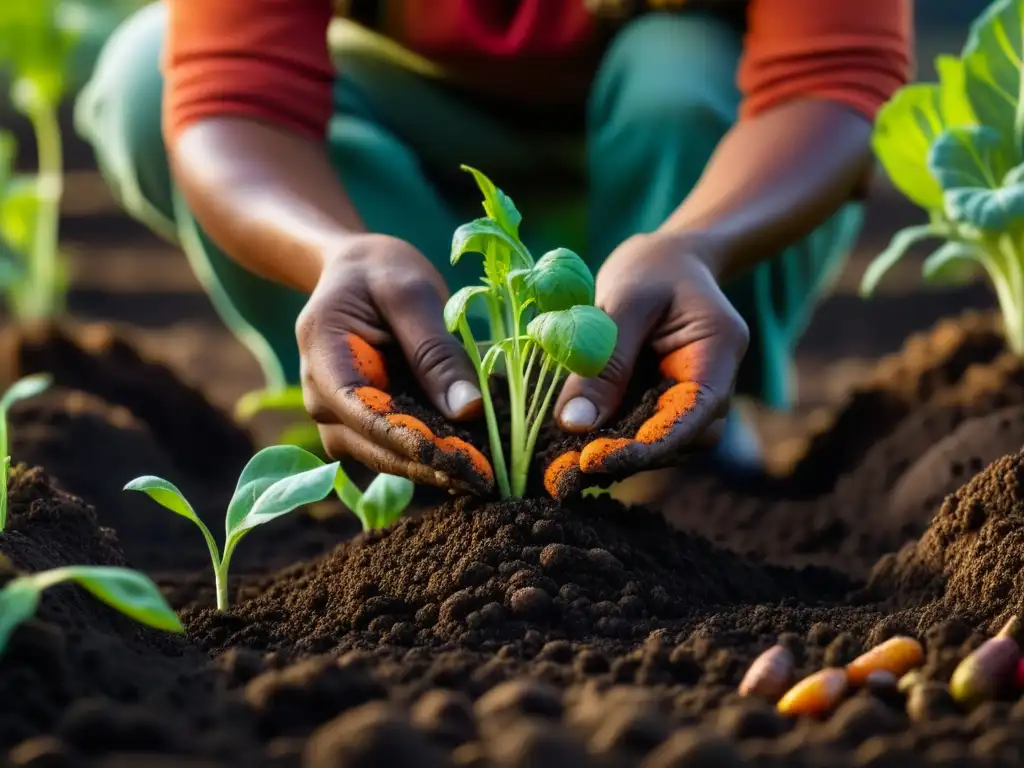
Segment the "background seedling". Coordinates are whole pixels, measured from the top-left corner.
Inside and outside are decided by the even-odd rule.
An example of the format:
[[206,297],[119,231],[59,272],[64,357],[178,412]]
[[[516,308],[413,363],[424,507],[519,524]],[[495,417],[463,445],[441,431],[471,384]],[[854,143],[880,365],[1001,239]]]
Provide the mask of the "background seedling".
[[871,294],[883,276],[915,244],[932,238],[946,241],[924,261],[924,279],[950,285],[971,280],[981,271],[987,275],[993,286],[1002,312],[1007,342],[1013,353],[1024,357],[1024,102],[1021,98],[1024,45],[1024,0],[996,0],[974,23],[961,56],[941,56],[936,62],[939,84],[912,84],[901,89],[879,113],[873,139],[874,150],[897,189],[928,212],[929,223],[900,230],[864,274],[861,292]]
[[309,452],[294,446],[271,446],[258,452],[243,469],[225,515],[225,541],[222,555],[208,527],[201,521],[181,491],[169,481],[153,476],[143,476],[129,482],[124,489],[144,492],[164,507],[193,522],[200,530],[208,546],[214,570],[218,609],[223,611],[229,607],[228,580],[230,561],[239,542],[252,529],[284,515],[303,505],[320,501],[331,492],[339,466],[336,462],[327,464]]
[[155,628],[180,633],[184,630],[176,615],[161,594],[157,586],[146,576],[130,569],[106,566],[69,566],[15,578],[8,582],[0,592],[0,655],[4,651],[13,632],[22,623],[34,615],[43,591],[62,582],[73,581],[86,589],[96,597],[136,621]]
[[295,422],[287,426],[277,435],[276,442],[282,444],[295,445],[324,458],[323,448],[317,425],[308,415],[305,409],[301,387],[294,386],[270,387],[251,391],[245,394],[236,402],[234,411],[236,419],[243,423],[249,423],[260,414],[270,412],[289,414],[294,416]]
[[[521,217],[512,200],[479,171],[462,166],[473,175],[484,196],[485,217],[459,227],[453,238],[451,261],[454,266],[467,252],[483,255],[483,285],[467,286],[451,296],[444,313],[448,330],[459,334],[478,374],[496,479],[502,498],[521,497],[525,491],[529,467],[539,432],[561,380],[569,372],[590,378],[598,375],[609,361],[617,340],[617,327],[609,316],[594,306],[594,279],[581,257],[563,247],[545,254],[536,262],[518,236]],[[488,383],[489,377],[501,367],[507,379],[510,407],[508,464]],[[475,300],[484,303],[492,337],[483,343],[473,337],[467,314]]]
[[0,534],[6,529],[8,498],[8,490],[7,486],[11,459],[9,452],[8,421],[8,412],[14,403],[35,396],[49,387],[52,381],[51,377],[45,374],[35,374],[23,378],[15,382],[0,398],[0,465]]
[[406,478],[387,474],[381,474],[374,478],[365,491],[360,491],[339,466],[335,479],[335,489],[340,499],[360,520],[364,531],[376,530],[387,527],[401,516],[413,498],[414,484]]

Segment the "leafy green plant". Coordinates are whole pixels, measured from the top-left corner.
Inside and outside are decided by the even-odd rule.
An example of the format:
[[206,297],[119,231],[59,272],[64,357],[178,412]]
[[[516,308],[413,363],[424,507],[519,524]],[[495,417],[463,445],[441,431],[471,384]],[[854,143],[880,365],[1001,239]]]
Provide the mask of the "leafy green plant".
[[[521,217],[512,200],[478,170],[463,166],[475,179],[483,195],[486,216],[458,227],[453,238],[451,261],[455,265],[467,252],[483,255],[483,285],[468,286],[453,294],[443,311],[448,330],[459,334],[479,377],[496,480],[503,498],[520,497],[525,493],[528,471],[539,432],[561,379],[570,372],[587,377],[597,376],[609,361],[617,340],[617,327],[609,316],[594,306],[594,278],[582,258],[564,247],[548,252],[535,261],[518,236]],[[507,380],[510,408],[508,464],[488,383],[500,366]],[[473,335],[467,314],[473,301],[484,304],[492,338],[480,343]]]
[[43,591],[58,584],[70,581],[79,584],[99,599],[135,621],[158,629],[180,633],[184,630],[176,615],[161,594],[157,586],[146,576],[130,569],[107,566],[69,566],[13,578],[0,591],[0,654],[4,651],[15,629],[34,615]]
[[228,578],[230,563],[237,545],[251,529],[280,517],[303,505],[320,501],[332,491],[339,466],[337,462],[326,464],[316,456],[295,446],[279,445],[263,449],[252,458],[242,471],[225,515],[225,541],[222,555],[212,534],[179,489],[167,480],[153,476],[145,476],[134,479],[125,486],[125,490],[141,491],[171,511],[193,522],[201,531],[209,550],[214,570],[218,610],[225,610],[229,607]]
[[923,278],[939,284],[956,284],[971,280],[980,273],[986,274],[994,288],[1004,320],[1005,337],[1012,352],[1024,357],[1024,110],[1022,64],[1024,53],[1024,0],[996,0],[974,22],[961,56],[940,56],[936,63],[940,81],[935,84],[913,84],[902,88],[878,114],[873,139],[874,150],[894,185],[909,199],[927,211],[928,223],[902,229],[870,266],[862,279],[861,294],[870,296],[884,275],[913,245],[932,238],[946,241],[924,261]]
[[389,526],[401,516],[412,500],[414,493],[414,484],[406,478],[387,474],[378,474],[364,491],[360,491],[339,465],[333,486],[340,500],[358,517],[364,531],[376,530]]
[[10,409],[16,402],[33,397],[48,388],[52,381],[51,377],[45,374],[34,374],[23,378],[13,383],[0,398],[0,534],[6,529],[8,498],[8,490],[7,486],[11,460],[9,449],[8,427],[7,418]]
[[15,109],[30,121],[37,144],[37,172],[32,175],[13,173],[16,148],[13,134],[0,131],[0,286],[17,318],[29,320],[52,317],[63,309],[67,280],[66,261],[58,248],[59,209],[63,191],[62,139],[57,110],[69,87],[69,70],[77,43],[93,21],[90,4],[68,0],[32,0],[28,2],[4,2],[0,8],[0,72],[10,83],[10,100]]

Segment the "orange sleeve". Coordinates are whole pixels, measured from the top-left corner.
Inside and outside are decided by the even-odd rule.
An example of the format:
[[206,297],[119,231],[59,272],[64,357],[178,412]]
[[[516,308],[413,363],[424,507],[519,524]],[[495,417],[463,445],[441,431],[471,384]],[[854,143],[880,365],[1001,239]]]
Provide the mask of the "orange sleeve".
[[912,0],[751,0],[748,10],[748,32],[745,52],[739,68],[739,85],[744,95],[740,119],[752,117],[784,101],[809,97],[832,100],[846,105],[873,120],[878,109],[910,78],[912,66]]
[[327,32],[332,12],[330,0],[169,0],[169,22],[164,62],[165,90],[163,109],[164,134],[169,144],[189,125],[202,118],[214,116],[243,116],[269,122],[313,138],[322,138],[331,112],[332,85],[335,75],[327,45]]

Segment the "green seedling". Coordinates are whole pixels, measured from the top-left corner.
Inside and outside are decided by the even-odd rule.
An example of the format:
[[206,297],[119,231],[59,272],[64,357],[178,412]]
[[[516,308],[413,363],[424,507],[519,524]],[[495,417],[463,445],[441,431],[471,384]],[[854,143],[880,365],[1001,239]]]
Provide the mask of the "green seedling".
[[940,78],[938,84],[912,84],[901,89],[879,113],[873,137],[874,150],[894,185],[909,199],[927,211],[929,223],[902,229],[865,272],[860,290],[865,296],[871,294],[887,271],[915,244],[934,238],[945,242],[924,261],[923,278],[937,284],[960,284],[986,273],[995,291],[1004,320],[1004,331],[1009,348],[1018,356],[1024,356],[1024,110],[1022,66],[1024,51],[1024,0],[996,0],[975,21],[960,57],[940,56],[935,64]]
[[414,492],[414,484],[406,478],[387,474],[380,474],[369,484],[365,491],[361,491],[339,466],[334,483],[335,489],[343,504],[353,512],[361,522],[364,531],[383,529],[396,521],[401,516],[412,500]]
[[51,377],[45,374],[35,374],[23,378],[15,382],[0,398],[0,458],[0,515],[0,534],[6,529],[8,501],[8,490],[7,486],[11,460],[9,449],[8,424],[8,414],[11,408],[16,402],[36,396],[50,386],[52,381]]
[[282,429],[275,440],[279,444],[295,445],[322,457],[325,456],[317,425],[309,417],[304,404],[302,390],[300,386],[286,386],[284,387],[269,387],[251,391],[245,394],[236,402],[234,411],[236,420],[244,424],[249,423],[259,414],[272,412],[294,415],[295,421]]
[[58,248],[59,209],[63,191],[62,138],[57,111],[68,90],[72,57],[80,39],[94,21],[90,4],[65,0],[32,0],[28,2],[7,2],[0,4],[0,74],[11,83],[10,100],[14,108],[28,119],[34,132],[37,148],[36,174],[17,174],[13,171],[16,148],[13,134],[0,131],[0,285],[15,316],[23,320],[51,318],[63,309],[67,283],[67,262]]
[[13,578],[0,591],[0,655],[4,652],[11,636],[16,628],[34,615],[43,591],[58,584],[69,581],[75,582],[118,611],[140,623],[159,629],[179,633],[184,630],[176,615],[161,594],[157,586],[146,576],[130,569],[106,566],[69,566]]
[[[609,316],[594,306],[594,278],[582,258],[564,247],[548,252],[535,261],[518,236],[521,217],[512,200],[478,170],[464,166],[474,177],[483,195],[485,216],[456,229],[450,254],[453,266],[468,252],[483,255],[483,285],[468,286],[453,294],[443,311],[449,331],[459,334],[477,373],[481,389],[490,446],[497,484],[502,498],[521,497],[525,492],[529,467],[539,433],[562,377],[570,373],[592,378],[601,373],[610,358],[617,340],[617,326]],[[501,369],[507,379],[510,408],[508,463],[494,406],[489,391],[489,377]],[[492,338],[481,343],[474,337],[467,317],[473,301],[484,305]]]
[[331,492],[339,466],[337,462],[326,464],[316,456],[295,446],[280,445],[268,447],[258,452],[243,469],[225,515],[225,541],[222,555],[208,527],[203,523],[180,490],[167,480],[153,476],[143,476],[129,482],[124,489],[144,492],[164,507],[193,522],[200,530],[209,549],[214,571],[218,609],[222,611],[229,607],[228,578],[231,559],[238,544],[251,529],[280,517],[301,506],[322,500]]

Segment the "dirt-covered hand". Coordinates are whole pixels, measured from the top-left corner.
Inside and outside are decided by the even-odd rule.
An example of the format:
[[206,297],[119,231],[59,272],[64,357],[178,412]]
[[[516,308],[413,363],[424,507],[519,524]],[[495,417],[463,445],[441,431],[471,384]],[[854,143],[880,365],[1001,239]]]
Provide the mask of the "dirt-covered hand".
[[298,319],[296,329],[301,365],[301,379],[306,409],[318,425],[325,449],[332,458],[352,457],[378,472],[405,476],[419,483],[487,494],[493,489],[493,470],[483,454],[460,438],[436,436],[423,421],[400,411],[388,393],[388,376],[378,346],[398,342],[414,374],[438,411],[450,421],[476,417],[482,404],[475,373],[458,342],[447,330],[442,317],[447,290],[442,277],[423,255],[403,240],[381,235],[364,235],[353,240],[327,263],[315,288]]
[[616,350],[601,376],[590,380],[571,375],[564,386],[554,410],[562,430],[575,433],[589,432],[606,425],[619,408],[642,347],[649,343],[660,359],[661,377],[673,383],[659,398],[655,412],[632,435],[595,438],[581,448],[556,457],[545,469],[544,485],[555,498],[571,496],[598,479],[618,478],[671,463],[689,448],[712,446],[720,437],[723,420],[728,408],[737,371],[747,347],[749,332],[745,322],[724,295],[707,265],[679,238],[653,234],[633,236],[616,249],[599,272],[596,283],[596,303],[614,319],[619,329]]

